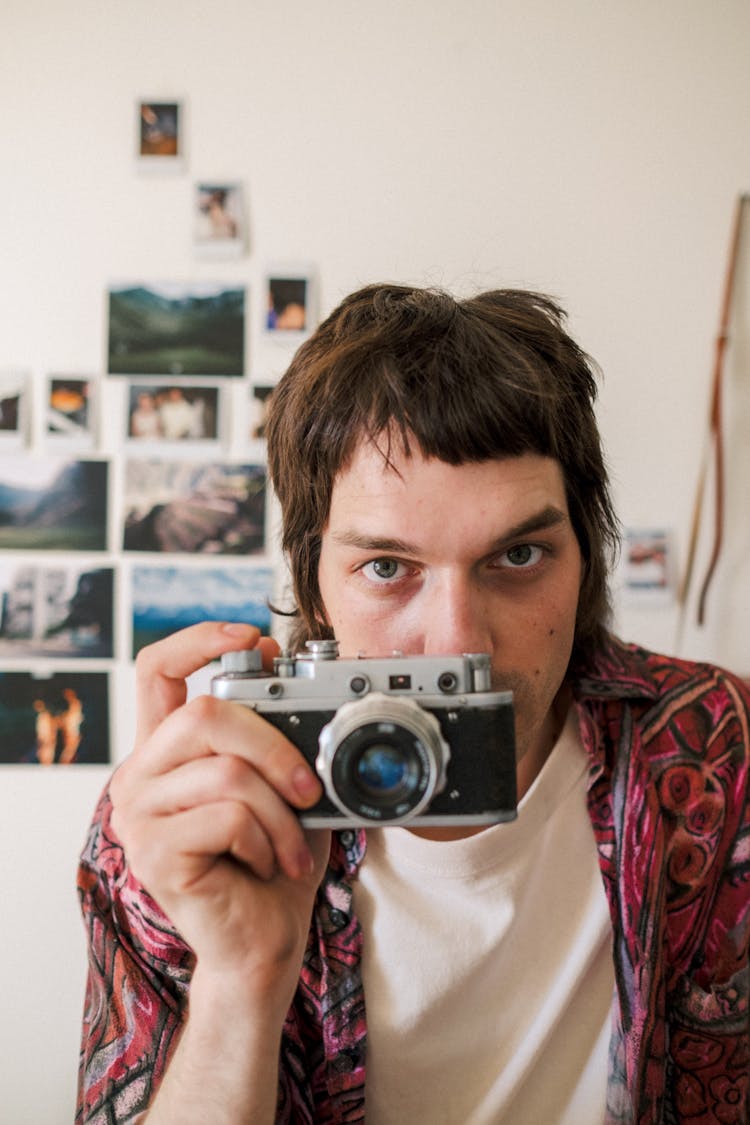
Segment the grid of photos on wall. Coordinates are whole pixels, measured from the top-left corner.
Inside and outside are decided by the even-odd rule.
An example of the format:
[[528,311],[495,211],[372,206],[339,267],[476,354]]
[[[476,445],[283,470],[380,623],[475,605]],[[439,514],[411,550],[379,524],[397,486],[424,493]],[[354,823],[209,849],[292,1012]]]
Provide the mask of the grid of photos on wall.
[[[269,542],[269,509],[264,438],[267,400],[296,347],[315,325],[314,270],[298,264],[273,264],[242,277],[221,281],[221,262],[252,258],[243,185],[233,179],[206,178],[186,184],[185,104],[181,101],[139,100],[135,104],[135,173],[175,173],[174,193],[190,191],[194,220],[184,238],[198,278],[188,281],[160,276],[104,282],[106,325],[101,372],[0,370],[0,765],[97,765],[113,760],[112,673],[120,664],[132,662],[143,647],[202,620],[234,620],[271,632],[276,558]],[[216,262],[214,280],[202,278],[204,261]],[[103,400],[109,404],[105,427],[101,414]]]

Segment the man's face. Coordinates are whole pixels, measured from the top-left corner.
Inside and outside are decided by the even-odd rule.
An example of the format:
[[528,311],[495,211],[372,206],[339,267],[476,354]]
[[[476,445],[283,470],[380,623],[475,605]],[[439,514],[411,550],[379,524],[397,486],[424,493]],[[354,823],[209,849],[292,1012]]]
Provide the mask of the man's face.
[[349,467],[335,479],[328,522],[322,536],[318,581],[327,616],[343,656],[385,656],[396,650],[408,655],[489,652],[495,690],[513,689],[519,759],[530,751],[529,764],[548,752],[555,722],[552,707],[564,678],[572,648],[582,568],[579,546],[569,516],[561,469],[553,459],[532,455],[453,466],[439,460],[393,453],[391,469],[371,443],[362,443]]

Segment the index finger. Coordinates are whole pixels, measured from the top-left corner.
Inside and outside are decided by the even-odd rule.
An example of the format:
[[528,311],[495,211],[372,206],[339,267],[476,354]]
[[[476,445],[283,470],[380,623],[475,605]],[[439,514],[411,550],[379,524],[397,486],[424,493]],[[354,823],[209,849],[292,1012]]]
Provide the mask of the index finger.
[[262,649],[265,665],[269,665],[272,658],[279,650],[277,643],[269,637],[261,637],[259,628],[241,623],[207,621],[181,630],[142,649],[136,659],[136,705],[137,709],[136,746],[146,740],[166,717],[185,702],[187,695],[186,678],[227,652],[257,647]]

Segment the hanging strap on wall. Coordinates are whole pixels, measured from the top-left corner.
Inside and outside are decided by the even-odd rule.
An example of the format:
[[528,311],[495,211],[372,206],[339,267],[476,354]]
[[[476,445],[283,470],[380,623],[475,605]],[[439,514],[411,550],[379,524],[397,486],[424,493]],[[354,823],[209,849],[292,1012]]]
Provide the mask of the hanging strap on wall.
[[700,531],[708,470],[713,452],[714,476],[714,522],[712,550],[698,598],[697,621],[702,626],[705,620],[707,595],[714,575],[723,544],[724,512],[724,449],[722,425],[722,388],[724,359],[728,341],[734,283],[739,253],[741,229],[745,206],[750,200],[750,194],[745,193],[738,196],[735,206],[718,333],[716,340],[712,379],[708,433],[708,439],[705,445],[695,498],[685,573],[678,592],[678,601],[681,607],[681,621],[684,617],[693,574],[695,555]]

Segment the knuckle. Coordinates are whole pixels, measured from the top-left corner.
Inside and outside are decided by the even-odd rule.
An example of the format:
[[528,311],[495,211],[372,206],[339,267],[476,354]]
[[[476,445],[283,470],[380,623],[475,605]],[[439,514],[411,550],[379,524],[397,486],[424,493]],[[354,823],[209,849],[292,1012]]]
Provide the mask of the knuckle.
[[252,817],[248,807],[241,802],[229,800],[225,802],[221,811],[224,833],[228,843],[244,836],[251,826]]
[[189,722],[209,723],[215,720],[220,712],[221,701],[211,695],[203,694],[193,698],[186,703],[183,709],[184,715]]
[[159,652],[159,646],[162,642],[154,642],[145,646],[138,651],[135,660],[136,675],[140,678],[144,678],[153,675],[160,661]]
[[219,786],[225,791],[232,792],[238,790],[247,780],[252,767],[235,755],[227,754],[216,755],[213,766]]

